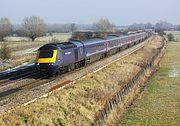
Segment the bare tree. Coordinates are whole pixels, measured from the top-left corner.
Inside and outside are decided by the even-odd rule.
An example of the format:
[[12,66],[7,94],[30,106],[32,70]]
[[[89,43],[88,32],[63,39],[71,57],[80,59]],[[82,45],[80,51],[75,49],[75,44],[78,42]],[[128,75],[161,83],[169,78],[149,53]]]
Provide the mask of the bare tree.
[[70,29],[72,33],[77,29],[77,28],[75,23],[71,23],[73,24],[70,24]]
[[105,19],[101,18],[98,22],[94,24],[94,28],[98,31],[104,31],[102,32],[107,31],[112,31],[114,27],[114,24],[110,23],[111,22],[107,19]]
[[3,38],[11,34],[12,30],[12,26],[10,20],[9,19],[5,17],[6,18],[0,18],[0,41],[3,41]]
[[152,24],[149,22],[148,21],[145,25],[145,29],[152,29],[153,28],[153,24]]
[[180,30],[180,25],[178,25],[177,28],[177,30]]
[[174,26],[170,23],[165,21],[161,21],[157,23],[156,24],[155,26],[156,30],[169,30]]
[[26,36],[31,38],[33,42],[37,37],[40,37],[46,35],[47,31],[46,24],[45,25],[44,20],[39,17],[33,16],[29,17],[26,17],[23,21],[22,25],[23,27],[24,32],[25,30],[25,34]]
[[155,28],[156,32],[157,32],[161,35],[162,35],[166,34],[163,32],[166,30],[171,30],[173,27],[174,26],[170,23],[165,21],[161,21],[155,24]]
[[132,23],[134,24],[130,25],[128,29],[130,30],[134,30],[132,31],[136,30],[140,30],[145,29],[145,25],[141,23],[137,24],[139,23]]
[[53,33],[57,33],[55,32],[60,33],[66,33],[71,31],[70,26],[70,24],[48,24],[47,26],[49,34],[50,32]]

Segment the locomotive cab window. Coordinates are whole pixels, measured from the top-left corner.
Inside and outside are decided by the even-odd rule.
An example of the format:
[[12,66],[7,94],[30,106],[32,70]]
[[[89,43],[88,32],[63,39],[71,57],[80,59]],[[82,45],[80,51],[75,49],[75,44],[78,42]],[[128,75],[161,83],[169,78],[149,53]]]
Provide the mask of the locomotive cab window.
[[53,51],[47,51],[43,50],[45,51],[40,51],[39,54],[39,58],[52,58],[53,56]]

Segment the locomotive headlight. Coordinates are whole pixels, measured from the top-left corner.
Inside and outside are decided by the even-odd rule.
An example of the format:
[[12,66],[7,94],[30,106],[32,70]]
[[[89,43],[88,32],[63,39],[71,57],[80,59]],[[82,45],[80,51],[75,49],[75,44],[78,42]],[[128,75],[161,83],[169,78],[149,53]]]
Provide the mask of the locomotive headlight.
[[38,65],[39,65],[39,63],[35,64]]

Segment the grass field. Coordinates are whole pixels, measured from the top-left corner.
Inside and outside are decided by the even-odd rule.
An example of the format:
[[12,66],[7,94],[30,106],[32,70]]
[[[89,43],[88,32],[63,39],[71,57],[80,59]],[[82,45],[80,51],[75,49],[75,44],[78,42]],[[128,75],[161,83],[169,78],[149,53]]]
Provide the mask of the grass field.
[[175,36],[175,40],[178,41],[180,41],[180,31],[168,31],[164,32],[167,34],[171,33]]
[[[119,126],[180,126],[180,42],[172,42],[168,44],[168,45],[165,56],[163,58],[160,64],[160,68],[147,85],[148,85],[141,97],[137,100],[135,102],[132,107],[128,109],[126,113],[122,119],[119,124]],[[173,32],[173,34],[177,37],[179,37],[180,32]]]
[[[10,37],[6,38],[5,44],[6,43],[11,47],[13,51],[18,51],[18,50],[30,48],[39,46],[44,44],[45,43],[55,42],[53,41],[57,40],[55,41],[59,41],[61,42],[66,41],[71,37],[71,33],[55,33],[57,34],[53,34],[53,36],[47,36],[36,38],[34,42],[31,42],[31,40],[27,38],[23,37]],[[2,44],[2,43],[1,41],[0,44],[0,48]]]
[[54,33],[53,36],[43,37],[37,38],[36,41],[51,41],[51,43],[54,39],[58,41],[59,39],[60,42],[67,41],[71,36],[71,34],[69,33]]

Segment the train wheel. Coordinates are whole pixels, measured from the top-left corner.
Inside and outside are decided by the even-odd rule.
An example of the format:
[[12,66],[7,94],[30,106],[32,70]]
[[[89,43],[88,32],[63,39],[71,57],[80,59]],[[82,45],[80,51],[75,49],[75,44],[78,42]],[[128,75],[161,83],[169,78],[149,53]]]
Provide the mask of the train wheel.
[[71,66],[70,65],[66,67],[66,71],[69,72],[71,71]]
[[73,64],[70,65],[70,70],[74,71],[73,70],[75,69],[75,65]]
[[57,71],[54,76],[57,77],[59,74],[59,72]]

